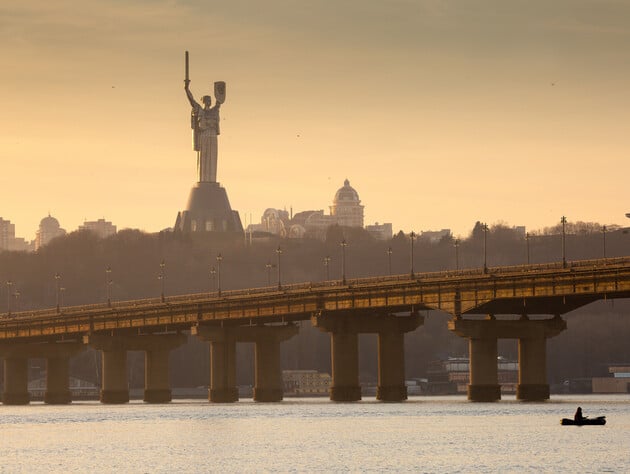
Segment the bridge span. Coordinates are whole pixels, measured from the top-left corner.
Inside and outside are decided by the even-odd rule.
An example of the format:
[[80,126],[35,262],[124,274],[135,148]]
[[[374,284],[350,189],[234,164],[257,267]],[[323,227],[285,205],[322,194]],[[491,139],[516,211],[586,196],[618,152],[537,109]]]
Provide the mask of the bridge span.
[[49,403],[69,403],[68,359],[89,345],[103,353],[101,402],[122,403],[130,400],[126,372],[126,351],[145,350],[145,402],[163,402],[171,400],[168,364],[169,351],[184,343],[188,332],[210,342],[211,362],[209,401],[236,402],[236,342],[256,343],[256,374],[254,398],[259,401],[278,401],[282,399],[280,343],[298,333],[296,321],[309,320],[315,326],[331,335],[332,383],[329,394],[332,400],[353,401],[361,398],[358,376],[358,333],[377,333],[379,365],[377,400],[400,401],[407,397],[404,381],[404,333],[414,330],[423,323],[419,310],[439,310],[452,315],[448,328],[458,335],[469,339],[470,365],[469,400],[492,401],[500,399],[500,387],[497,381],[497,339],[512,338],[519,340],[519,381],[516,397],[523,400],[543,400],[549,398],[546,370],[546,340],[567,328],[562,315],[597,300],[630,297],[630,257],[560,263],[463,270],[299,284],[78,306],[0,315],[0,355],[4,360],[4,391],[1,398],[6,405],[28,403],[27,358],[47,358],[47,385],[45,401]]

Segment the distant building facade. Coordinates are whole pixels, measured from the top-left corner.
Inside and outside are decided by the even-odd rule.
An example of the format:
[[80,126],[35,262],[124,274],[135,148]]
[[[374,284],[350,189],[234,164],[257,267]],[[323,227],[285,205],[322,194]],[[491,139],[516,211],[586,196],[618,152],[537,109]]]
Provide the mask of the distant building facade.
[[41,220],[39,227],[36,233],[35,244],[35,250],[38,250],[55,238],[65,235],[66,233],[65,229],[61,228],[58,220],[49,214],[49,215]]
[[630,364],[624,365],[609,366],[609,373],[612,375],[608,377],[596,377],[592,378],[592,393],[630,393]]
[[[260,224],[251,224],[246,230],[250,233],[263,232],[280,236],[286,238],[301,238],[308,237],[322,240],[326,238],[328,228],[333,225],[360,228],[364,228],[364,208],[357,192],[351,185],[347,178],[342,187],[338,189],[333,198],[332,204],[329,208],[331,214],[324,214],[324,210],[306,210],[290,216],[286,210],[270,208],[266,209],[261,218]],[[392,228],[391,224],[368,226],[368,230],[376,238],[384,240],[392,237]]]
[[320,373],[315,370],[282,370],[283,386],[283,391],[285,396],[324,396],[329,394],[329,389],[331,382],[331,376],[326,373]]
[[367,232],[371,235],[377,240],[388,240],[393,237],[393,233],[392,224],[388,223],[380,224],[378,222],[372,225],[367,225],[365,228]]
[[110,222],[103,219],[99,219],[96,221],[85,221],[83,225],[79,226],[79,230],[86,230],[90,231],[94,233],[100,238],[106,238],[117,233],[117,227]]
[[33,245],[22,238],[15,238],[15,225],[8,220],[0,218],[0,250],[13,251],[30,251],[33,249]]

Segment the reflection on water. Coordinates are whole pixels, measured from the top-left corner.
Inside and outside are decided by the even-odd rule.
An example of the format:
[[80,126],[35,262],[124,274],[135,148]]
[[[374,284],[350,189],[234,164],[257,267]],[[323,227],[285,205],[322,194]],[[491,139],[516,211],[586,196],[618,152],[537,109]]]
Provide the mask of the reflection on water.
[[[0,472],[117,472],[308,471],[507,472],[536,471],[621,472],[630,470],[630,396],[617,396],[557,396],[547,403],[521,403],[508,398],[498,403],[480,404],[467,402],[463,397],[414,397],[405,403],[389,404],[368,400],[356,403],[334,403],[324,399],[289,399],[277,404],[259,404],[246,399],[235,404],[210,404],[204,401],[176,401],[167,405],[148,405],[137,402],[119,406],[105,406],[89,401],[61,407],[35,403],[22,407],[0,406]],[[560,418],[572,416],[577,405],[582,406],[585,416],[607,415],[607,426],[577,427],[559,425]]]

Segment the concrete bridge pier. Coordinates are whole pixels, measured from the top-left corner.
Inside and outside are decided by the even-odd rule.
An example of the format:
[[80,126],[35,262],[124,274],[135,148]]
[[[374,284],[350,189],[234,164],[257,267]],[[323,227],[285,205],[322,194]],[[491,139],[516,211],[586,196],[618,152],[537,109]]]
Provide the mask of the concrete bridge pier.
[[405,382],[404,339],[404,333],[413,331],[423,323],[424,319],[415,312],[408,317],[397,317],[393,315],[380,316],[375,323],[380,326],[378,334],[378,382],[376,398],[381,401],[394,402],[399,402],[407,399],[407,389]]
[[48,404],[67,404],[71,403],[71,394],[69,388],[69,362],[70,358],[85,349],[82,343],[68,343],[48,344],[44,346],[46,355],[46,390],[44,394],[44,402]]
[[361,390],[358,378],[358,333],[378,333],[378,377],[377,400],[397,402],[407,400],[407,391],[404,381],[404,333],[414,330],[423,323],[423,318],[416,313],[406,316],[384,315],[358,311],[338,314],[317,314],[311,318],[313,325],[323,331],[331,333],[331,349],[332,383],[330,390],[330,399],[334,401],[357,401],[361,399]]
[[293,324],[283,324],[281,325],[269,325],[224,327],[198,326],[192,328],[192,332],[204,340],[210,341],[211,347],[211,368],[209,398],[210,402],[233,402],[238,401],[238,392],[236,384],[236,342],[255,342],[255,373],[254,400],[261,402],[275,402],[283,400],[283,385],[280,358],[280,343],[292,337],[298,333],[298,327]]
[[170,351],[186,341],[186,336],[181,334],[116,335],[112,336],[97,334],[84,336],[84,342],[97,349],[102,351],[102,387],[100,395],[100,403],[111,404],[127,403],[129,399],[129,387],[127,373],[127,351],[145,351],[145,380],[144,401],[152,403],[163,403],[171,401],[171,393],[169,379],[169,364],[168,360]]
[[24,405],[30,403],[30,396],[28,390],[28,357],[11,356],[4,359],[4,390],[2,396],[2,400],[5,405]]
[[126,349],[118,348],[120,349],[102,349],[102,382],[100,394],[100,402],[106,404],[119,404],[129,402],[129,389],[127,377],[127,353]]
[[486,338],[469,338],[469,360],[470,382],[467,389],[468,399],[472,401],[485,402],[491,402],[500,400],[501,396],[498,382],[497,349],[497,337],[488,337]]
[[559,316],[549,319],[530,320],[526,315],[519,320],[498,320],[493,317],[481,320],[452,319],[449,323],[449,329],[459,335],[469,339],[470,373],[470,384],[468,388],[468,400],[484,402],[500,400],[500,388],[497,381],[497,338],[519,339],[519,382],[517,388],[517,399],[527,401],[542,401],[549,398],[549,390],[546,367],[546,339],[557,335],[566,329],[566,322]]
[[[547,338],[556,336],[566,328],[566,322],[557,314],[553,319],[530,321],[530,331],[518,340],[519,372],[517,390],[517,399],[525,401],[541,401],[549,399],[550,395],[547,377],[546,354],[546,346]],[[522,320],[529,321],[525,315]]]
[[191,333],[206,341],[210,341],[210,387],[208,391],[208,400],[211,402],[222,403],[229,403],[238,401],[239,397],[236,381],[236,333],[237,327],[221,327],[195,326],[191,328]]
[[182,334],[169,334],[167,335],[156,335],[152,336],[153,341],[143,340],[149,336],[143,336],[141,342],[145,349],[145,384],[143,400],[148,403],[166,403],[172,401],[172,394],[170,386],[170,370],[169,361],[170,351],[180,346],[186,342],[186,336]]
[[[255,339],[255,383],[253,395],[254,400],[260,402],[277,402],[283,400],[283,386],[280,351],[280,344],[298,333],[299,327],[293,324],[277,326],[260,326],[251,328]],[[240,328],[245,331],[250,328]]]
[[66,404],[71,402],[71,396],[69,388],[69,381],[68,366],[70,357],[74,355],[83,349],[83,345],[75,342],[48,342],[29,344],[24,343],[0,345],[0,356],[4,357],[4,382],[3,403],[16,405],[29,403],[30,399],[28,391],[28,358],[46,358],[46,389],[44,395],[44,402],[50,404]]

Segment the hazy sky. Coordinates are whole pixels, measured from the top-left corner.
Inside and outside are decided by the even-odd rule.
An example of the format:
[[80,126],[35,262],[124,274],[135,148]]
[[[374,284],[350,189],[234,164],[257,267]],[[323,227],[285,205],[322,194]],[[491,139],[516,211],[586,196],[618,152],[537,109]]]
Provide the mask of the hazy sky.
[[191,147],[190,108],[183,90],[184,50],[190,50],[191,89],[196,97],[211,93],[214,80],[227,81],[227,98],[222,110],[218,178],[242,219],[258,221],[266,207],[328,210],[335,192],[347,177],[365,205],[366,223],[392,222],[396,231],[452,229],[455,234],[467,235],[476,220],[522,225],[535,229],[556,224],[564,214],[568,219],[626,224],[625,212],[630,212],[630,2],[609,0],[500,1],[402,0],[133,1],[24,0],[0,6],[0,159],[0,216],[16,224],[16,235],[32,239],[40,219],[49,212],[71,231],[85,221],[105,217],[120,228],[135,227],[154,232],[173,225],[196,179],[196,157]]

